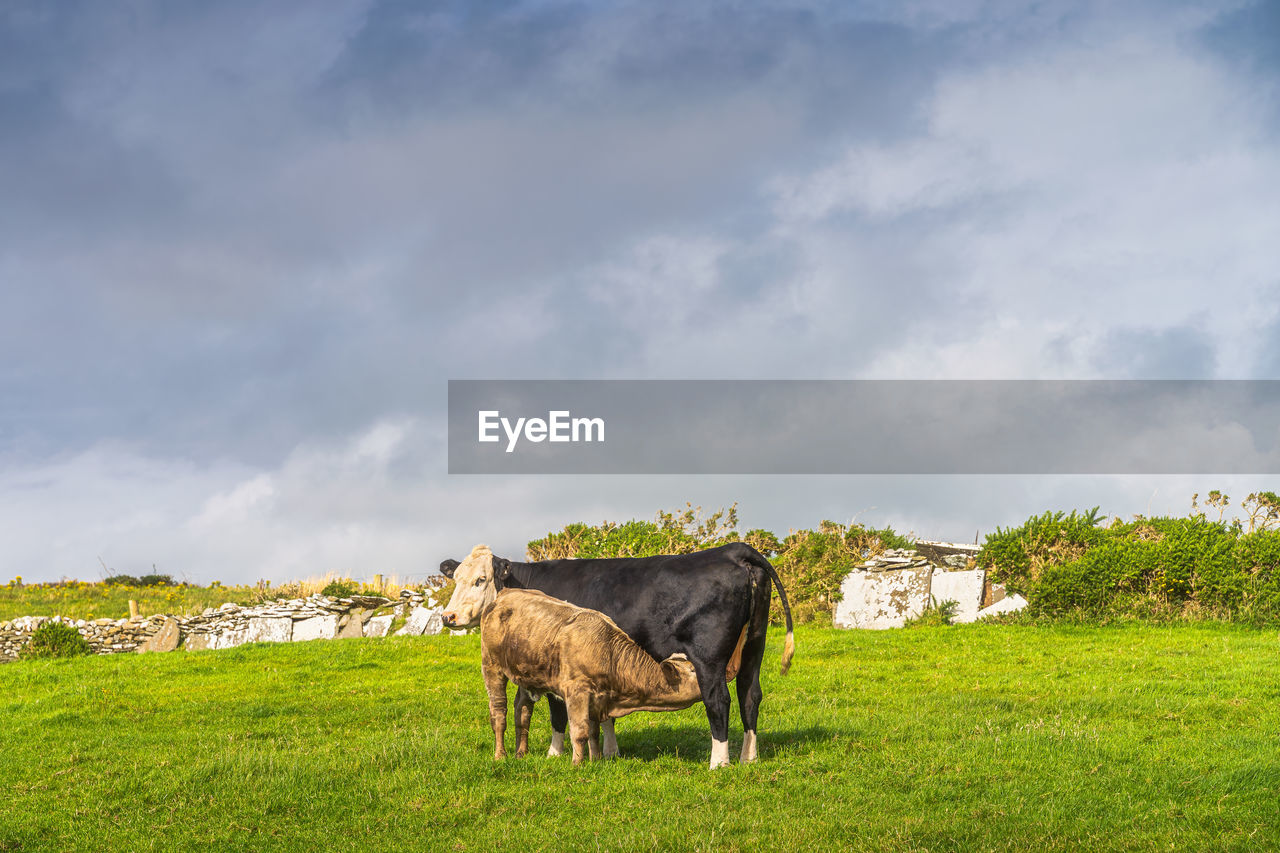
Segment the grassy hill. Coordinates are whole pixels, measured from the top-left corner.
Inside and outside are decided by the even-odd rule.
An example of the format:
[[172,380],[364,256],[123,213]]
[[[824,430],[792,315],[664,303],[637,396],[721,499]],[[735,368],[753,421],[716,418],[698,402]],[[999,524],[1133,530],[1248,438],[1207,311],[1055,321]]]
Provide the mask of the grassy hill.
[[[1280,844],[1280,684],[1273,675],[1280,646],[1275,632],[1207,622],[1181,626],[959,626],[875,633],[801,627],[792,674],[776,675],[781,636],[774,637],[766,663],[760,763],[708,772],[709,738],[701,705],[682,713],[632,715],[617,726],[624,759],[572,769],[568,757],[493,761],[476,636],[399,638],[249,646],[223,651],[18,662],[0,667],[4,760],[0,764],[0,851],[83,849],[350,850],[890,850],[1265,849]],[[543,751],[550,732],[544,704],[536,710],[534,739]],[[742,732],[730,729],[734,756]]]

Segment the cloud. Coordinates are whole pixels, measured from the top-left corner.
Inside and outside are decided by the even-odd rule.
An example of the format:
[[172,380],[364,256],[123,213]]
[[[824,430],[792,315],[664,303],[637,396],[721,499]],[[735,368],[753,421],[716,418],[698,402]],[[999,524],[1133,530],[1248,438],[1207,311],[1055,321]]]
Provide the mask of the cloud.
[[[766,5],[350,3],[19,6],[0,11],[0,392],[5,563],[77,572],[102,549],[124,566],[249,575],[368,563],[409,568],[422,553],[507,537],[505,549],[568,519],[647,514],[691,497],[719,505],[728,490],[782,519],[875,502],[845,495],[892,494],[891,511],[923,527],[974,512],[963,488],[813,481],[458,481],[443,474],[443,385],[449,377],[989,377],[1270,375],[1274,367],[1274,227],[1280,178],[1274,133],[1276,64],[1265,38],[1270,6],[1235,2],[1084,4],[1069,2],[782,2]],[[1032,509],[1031,486],[1018,503],[991,486],[980,511],[988,519]]]
[[[1242,81],[1169,35],[1145,38],[1126,32],[1085,48],[1071,43],[946,76],[927,105],[927,133],[895,144],[856,144],[824,168],[773,182],[779,231],[798,242],[834,292],[837,276],[849,281],[861,271],[878,272],[883,286],[902,290],[920,306],[900,321],[914,332],[902,347],[884,346],[867,371],[882,375],[939,376],[961,376],[1132,375],[1133,355],[1114,344],[1126,326],[1153,330],[1144,343],[1173,339],[1181,329],[1204,324],[1192,377],[1216,362],[1216,375],[1247,376],[1255,362],[1259,306],[1272,278],[1262,223],[1273,222],[1280,171],[1273,144]],[[910,236],[912,259],[933,259],[928,266],[867,269],[876,247],[860,244],[858,232]],[[1078,355],[1061,347],[1063,339],[1095,340]],[[1153,357],[1138,361],[1162,376],[1168,365]],[[939,343],[920,347],[922,336]]]

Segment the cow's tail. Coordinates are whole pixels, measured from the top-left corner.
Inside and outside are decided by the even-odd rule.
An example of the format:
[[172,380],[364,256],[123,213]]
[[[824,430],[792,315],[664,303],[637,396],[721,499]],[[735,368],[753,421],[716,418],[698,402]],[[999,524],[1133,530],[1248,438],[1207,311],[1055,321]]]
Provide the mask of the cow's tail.
[[769,561],[755,549],[751,549],[750,559],[752,563],[765,571],[777,590],[784,610],[786,632],[781,661],[781,675],[787,675],[795,650],[794,634],[792,617],[784,588],[776,571]]

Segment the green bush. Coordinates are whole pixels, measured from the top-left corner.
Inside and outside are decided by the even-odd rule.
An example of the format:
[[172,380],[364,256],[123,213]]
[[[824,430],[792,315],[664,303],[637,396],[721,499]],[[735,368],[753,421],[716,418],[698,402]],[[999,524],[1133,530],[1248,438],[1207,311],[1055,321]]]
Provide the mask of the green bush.
[[[1031,518],[1024,525],[991,534],[978,558],[979,565],[991,570],[993,581],[1002,582],[1027,596],[1029,615],[1161,619],[1208,615],[1256,623],[1280,622],[1280,531],[1269,528],[1259,509],[1248,533],[1239,521],[1210,520],[1196,506],[1188,518],[1142,518],[1099,526],[1096,508],[1087,513],[1047,513]],[[1212,493],[1211,506],[1226,506],[1226,497]]]
[[636,557],[691,553],[738,540],[736,504],[703,517],[702,508],[686,504],[686,509],[674,512],[659,511],[654,521],[631,520],[622,524],[606,521],[594,526],[583,523],[568,524],[559,532],[551,532],[542,538],[528,542],[527,558],[534,561],[551,559]]
[[112,575],[104,579],[104,585],[113,586],[121,586],[136,587],[140,586],[140,582],[138,578],[130,575],[118,574],[120,575]]
[[174,586],[178,585],[173,579],[171,575],[154,573],[139,577],[123,574],[109,576],[102,583],[109,585],[135,587],[164,586]]
[[903,628],[936,627],[949,626],[953,624],[958,606],[958,602],[951,600],[945,600],[941,602],[931,599],[930,604],[920,615],[906,619]]
[[1025,593],[1035,584],[1045,566],[1078,557],[1105,537],[1105,532],[1098,527],[1099,520],[1098,506],[1086,513],[1046,512],[1030,519],[1020,527],[1007,529],[997,528],[996,534],[988,534],[977,563],[990,571],[992,580],[1006,585],[1012,590]]
[[1241,535],[1235,544],[1233,552],[1236,564],[1234,572],[1229,575],[1212,575],[1204,579],[1205,594],[1212,604],[1228,606],[1231,601],[1239,600],[1239,617],[1244,621],[1265,623],[1280,619],[1280,532],[1273,530],[1259,530]]
[[336,580],[328,583],[321,591],[322,595],[338,598],[344,598],[353,596],[359,594],[360,588],[357,584],[349,580]]
[[75,627],[66,623],[50,621],[40,625],[33,633],[27,644],[23,649],[21,656],[29,659],[71,657],[90,654],[91,649],[87,641]]

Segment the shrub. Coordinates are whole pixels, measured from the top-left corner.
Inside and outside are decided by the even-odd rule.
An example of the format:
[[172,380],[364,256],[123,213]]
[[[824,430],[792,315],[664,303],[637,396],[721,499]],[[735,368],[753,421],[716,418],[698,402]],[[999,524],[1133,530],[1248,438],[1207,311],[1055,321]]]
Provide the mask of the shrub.
[[802,622],[829,619],[840,596],[840,587],[844,579],[862,559],[862,550],[855,534],[843,525],[830,521],[822,521],[816,530],[793,531],[783,541],[777,554],[772,560],[788,596],[794,619]]
[[1029,615],[1050,617],[1171,619],[1216,617],[1255,623],[1280,622],[1280,532],[1270,526],[1271,492],[1248,496],[1246,509],[1256,504],[1248,533],[1240,521],[1221,519],[1228,497],[1212,491],[1208,504],[1219,510],[1219,518],[1211,521],[1193,500],[1192,514],[1188,518],[1138,517],[1128,523],[1117,520],[1107,527],[1099,527],[1096,508],[1087,513],[1045,513],[1030,519],[1023,525],[988,536],[978,562],[992,572],[992,577],[1027,595]]
[[87,641],[75,627],[66,623],[50,621],[40,625],[32,634],[30,639],[22,652],[22,657],[30,659],[71,657],[90,654],[91,649]]
[[634,557],[691,553],[738,540],[736,504],[706,516],[702,515],[702,508],[687,503],[684,510],[673,512],[658,511],[654,521],[631,520],[622,524],[606,521],[594,526],[579,522],[566,525],[560,532],[548,533],[545,537],[528,542],[527,559],[536,561],[549,559]]
[[903,627],[908,628],[943,626],[952,625],[959,603],[953,600],[946,600],[939,602],[931,598],[929,606],[920,615],[906,619]]
[[998,529],[995,534],[989,534],[977,560],[979,566],[989,570],[993,581],[1003,583],[1013,590],[1026,593],[1037,582],[1044,567],[1078,557],[1105,537],[1105,532],[1098,527],[1099,521],[1098,506],[1085,513],[1052,511],[1033,517],[1018,528]]
[[321,591],[322,595],[338,598],[344,598],[356,595],[360,592],[359,586],[349,579],[344,580],[335,580],[328,583]]
[[153,573],[139,577],[123,574],[109,576],[102,582],[106,585],[110,585],[134,587],[165,586],[174,586],[178,585],[170,575]]

